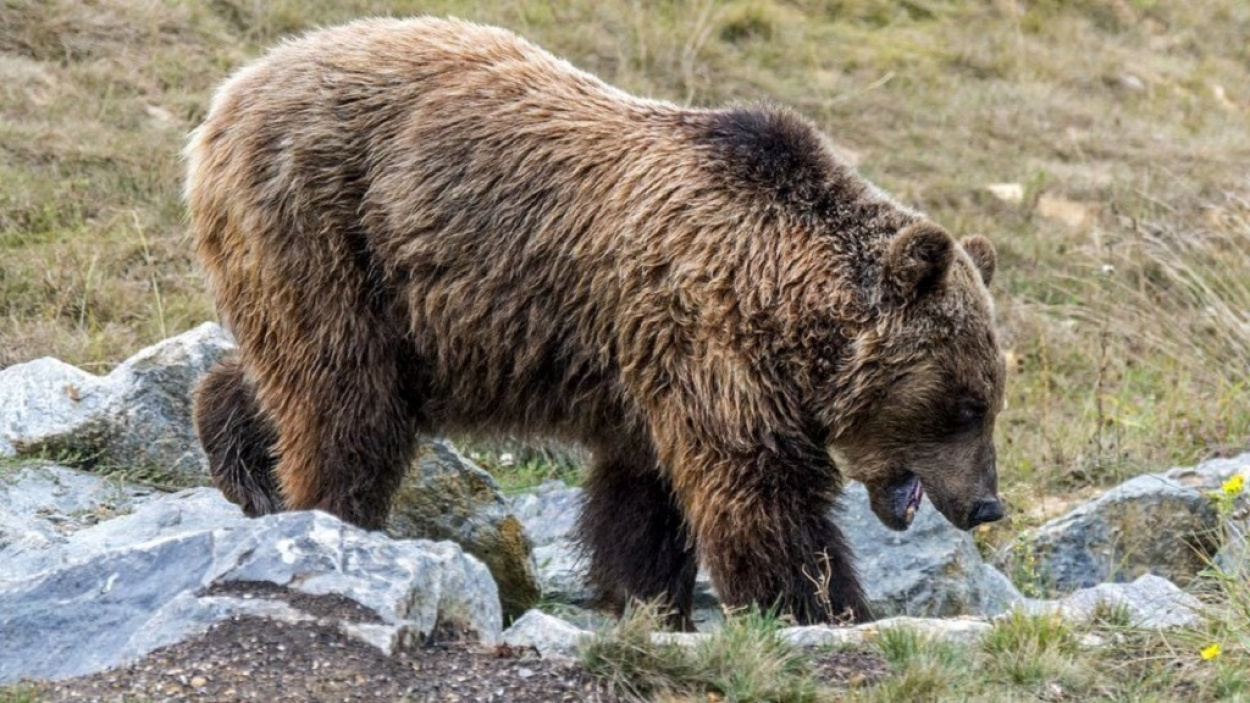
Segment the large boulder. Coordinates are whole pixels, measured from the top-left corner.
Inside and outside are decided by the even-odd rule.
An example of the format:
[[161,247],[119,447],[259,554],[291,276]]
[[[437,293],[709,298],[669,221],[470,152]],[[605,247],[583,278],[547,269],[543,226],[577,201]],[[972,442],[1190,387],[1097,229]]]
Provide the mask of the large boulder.
[[[857,556],[859,574],[874,613],[882,617],[902,615],[936,617],[968,614],[995,615],[1023,599],[1008,579],[991,566],[984,563],[970,535],[954,528],[926,500],[908,531],[899,533],[886,529],[871,512],[866,490],[860,484],[850,484],[843,498],[841,511],[833,517],[843,528]],[[547,482],[528,494],[513,498],[513,509],[534,541],[540,580],[546,597],[574,604],[587,603],[593,594],[586,580],[586,565],[575,538],[576,517],[582,502],[581,490]],[[715,595],[705,575],[700,575],[696,598],[697,607],[715,603]]]
[[534,605],[541,595],[531,543],[521,522],[512,512],[510,505],[490,475],[464,456],[447,440],[436,440],[424,444],[419,458],[395,497],[387,533],[396,538],[448,539],[455,542],[487,565],[496,580],[505,617],[518,617]]
[[438,632],[455,631],[487,643],[499,641],[503,624],[496,587],[486,567],[451,542],[398,541],[351,526],[321,512],[291,512],[249,520],[212,489],[194,489],[144,502],[130,514],[77,530],[40,550],[28,547],[2,556],[6,568],[0,575],[0,640],[0,684],[27,678],[54,679],[83,675],[135,660],[155,649],[190,637],[225,617],[248,615],[290,620],[327,618],[326,597],[337,603],[333,625],[388,652],[419,645]]
[[204,482],[207,463],[190,421],[192,392],[202,375],[234,347],[231,337],[217,324],[205,323],[187,332],[141,350],[105,376],[97,376],[54,359],[44,358],[0,370],[0,456],[53,456],[72,459],[79,464],[125,467],[133,473],[151,469],[164,476],[172,475],[188,483]]
[[843,509],[835,519],[842,527],[856,555],[857,568],[870,605],[877,616],[945,617],[963,615],[997,615],[1021,600],[1021,595],[1004,575],[984,562],[970,534],[954,528],[927,500],[923,501],[909,529],[904,532],[891,531],[881,524],[871,510],[866,489],[857,482],[848,485],[842,501]]
[[1192,467],[1173,468],[1165,473],[1164,477],[1179,484],[1201,492],[1212,497],[1214,502],[1222,503],[1220,532],[1221,544],[1213,559],[1213,564],[1226,574],[1243,579],[1250,577],[1250,482],[1250,453],[1244,453],[1238,456],[1208,460]]
[[1219,485],[1207,486],[1201,480],[1180,481],[1183,476],[1200,476],[1187,470],[1183,472],[1137,476],[1078,506],[1066,514],[1022,534],[1001,549],[995,560],[1006,573],[1027,573],[1043,590],[1061,594],[1107,582],[1127,582],[1149,573],[1186,586],[1208,565],[1218,550],[1221,540],[1221,522],[1209,491]]
[[[106,376],[97,376],[51,358],[42,359],[0,370],[0,456],[56,456],[86,468],[103,467],[121,468],[126,475],[154,475],[165,483],[192,485],[206,482],[207,463],[191,422],[194,387],[215,363],[235,348],[230,336],[216,324],[206,323],[186,333],[141,350]],[[450,443],[442,440],[424,443],[422,454],[396,496],[388,533],[398,538],[452,539],[487,564],[499,584],[504,607],[510,617],[519,616],[537,601],[540,593],[530,543],[520,522],[510,514],[507,501],[489,475],[460,454]],[[35,539],[35,534],[0,508],[0,547],[20,534]]]

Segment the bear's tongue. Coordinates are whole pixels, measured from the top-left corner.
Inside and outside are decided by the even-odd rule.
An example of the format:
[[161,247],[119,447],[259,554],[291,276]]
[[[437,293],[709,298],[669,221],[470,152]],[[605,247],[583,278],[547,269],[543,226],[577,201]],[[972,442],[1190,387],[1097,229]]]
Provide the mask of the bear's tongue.
[[910,487],[904,512],[904,520],[907,525],[911,524],[920,505],[923,495],[923,485],[917,477],[913,476],[909,479]]

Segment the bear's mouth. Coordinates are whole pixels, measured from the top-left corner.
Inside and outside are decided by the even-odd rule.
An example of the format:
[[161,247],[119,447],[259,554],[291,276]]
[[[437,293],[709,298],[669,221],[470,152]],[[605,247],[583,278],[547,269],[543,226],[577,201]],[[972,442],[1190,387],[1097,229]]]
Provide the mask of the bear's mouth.
[[920,506],[924,493],[923,485],[917,476],[913,473],[908,472],[907,477],[901,482],[893,486],[891,490],[892,495],[891,500],[894,516],[905,528],[910,526]]

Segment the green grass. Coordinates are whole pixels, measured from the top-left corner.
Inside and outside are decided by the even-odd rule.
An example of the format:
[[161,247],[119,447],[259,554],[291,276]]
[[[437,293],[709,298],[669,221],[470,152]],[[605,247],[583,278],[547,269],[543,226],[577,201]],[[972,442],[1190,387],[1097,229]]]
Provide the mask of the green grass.
[[527,441],[511,438],[488,438],[456,437],[456,444],[470,458],[490,473],[505,493],[514,494],[528,490],[548,481],[555,481],[574,486],[580,483],[583,469],[588,460],[587,452],[579,448],[539,439]]
[[835,700],[811,677],[813,657],[784,643],[778,634],[783,624],[755,609],[727,618],[724,626],[709,637],[692,646],[654,641],[651,634],[659,630],[660,614],[652,607],[640,607],[610,628],[600,632],[582,651],[583,664],[593,673],[609,682],[615,691],[635,700],[716,700],[734,703],[802,703]]
[[[992,630],[978,641],[963,643],[937,640],[903,627],[887,628],[863,645],[799,650],[776,636],[783,624],[756,611],[727,618],[726,627],[693,647],[652,640],[658,621],[654,609],[641,608],[600,634],[581,650],[583,664],[632,701],[846,701],[868,703],[907,701],[1117,701],[1244,700],[1250,693],[1245,612],[1232,621],[1228,610],[1213,611],[1195,628],[1165,632],[1134,630],[1112,608],[1089,624],[1077,626],[1050,616],[1008,615],[996,621]],[[847,655],[858,657],[841,665],[879,661],[864,674],[831,680],[818,674],[820,666]],[[1208,660],[1201,652],[1212,644],[1221,644],[1220,655]]]
[[23,685],[16,685],[14,686],[0,686],[0,703],[35,703],[39,700],[38,695],[35,689],[29,686]]

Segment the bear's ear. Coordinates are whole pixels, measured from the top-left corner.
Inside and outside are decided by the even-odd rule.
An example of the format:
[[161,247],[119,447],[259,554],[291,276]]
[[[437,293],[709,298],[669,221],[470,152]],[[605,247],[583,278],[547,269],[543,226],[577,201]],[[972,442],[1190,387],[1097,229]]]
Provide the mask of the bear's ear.
[[916,298],[928,291],[943,278],[953,261],[955,243],[949,234],[939,227],[926,221],[905,227],[897,233],[889,245],[884,268],[884,282],[908,300]]
[[976,235],[963,238],[960,243],[973,261],[977,268],[985,285],[988,286],[992,281],[996,268],[996,252],[994,246],[986,237]]

